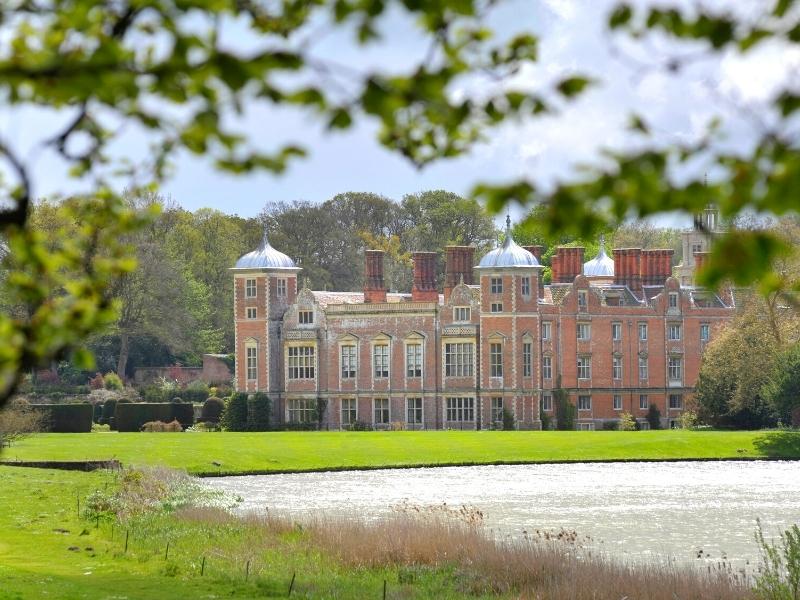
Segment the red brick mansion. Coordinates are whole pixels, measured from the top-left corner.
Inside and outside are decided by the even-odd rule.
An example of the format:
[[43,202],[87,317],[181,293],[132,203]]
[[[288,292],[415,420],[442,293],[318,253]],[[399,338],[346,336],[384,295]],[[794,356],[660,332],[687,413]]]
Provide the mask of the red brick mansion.
[[[501,426],[504,409],[512,413],[518,428],[541,428],[540,414],[554,415],[554,388],[565,389],[577,410],[577,429],[597,429],[628,411],[644,425],[649,405],[659,408],[663,427],[673,426],[697,380],[701,353],[717,329],[732,317],[734,301],[729,293],[721,295],[693,286],[693,267],[703,261],[707,243],[698,222],[696,229],[684,233],[684,262],[676,268],[681,279],[672,276],[672,250],[614,249],[612,260],[601,247],[599,255],[584,263],[584,248],[559,247],[552,260],[552,284],[542,284],[541,247],[519,247],[507,228],[504,244],[484,255],[476,267],[473,246],[447,246],[443,294],[436,286],[436,252],[418,252],[413,255],[413,287],[411,293],[387,293],[383,275],[383,252],[366,250],[364,293],[298,290],[299,269],[289,257],[270,246],[266,236],[258,249],[241,257],[232,270],[235,281],[236,384],[239,391],[264,391],[272,398],[277,422],[316,422],[318,406],[325,406],[323,426],[343,429],[360,422],[377,428],[440,429],[484,429]],[[708,210],[705,219],[714,219],[715,212]],[[694,260],[687,264],[690,246]]]

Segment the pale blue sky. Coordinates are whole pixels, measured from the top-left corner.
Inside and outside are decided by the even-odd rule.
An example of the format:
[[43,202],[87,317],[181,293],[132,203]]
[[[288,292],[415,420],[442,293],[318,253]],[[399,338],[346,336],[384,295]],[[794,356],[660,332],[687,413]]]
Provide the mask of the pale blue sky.
[[[244,216],[256,215],[267,202],[301,200],[321,202],[343,191],[369,191],[400,199],[403,194],[441,188],[465,194],[479,181],[502,181],[526,175],[542,185],[569,174],[576,163],[590,160],[601,146],[624,147],[637,142],[624,128],[631,108],[645,115],[664,141],[686,140],[698,135],[714,114],[721,113],[730,118],[730,143],[744,148],[752,134],[751,124],[730,108],[731,101],[759,108],[779,80],[800,63],[798,54],[769,44],[745,60],[728,53],[720,59],[700,61],[675,78],[657,70],[642,71],[631,63],[611,56],[612,40],[603,27],[614,0],[513,0],[496,11],[490,23],[502,38],[520,29],[529,29],[541,37],[541,62],[534,68],[519,74],[514,83],[523,86],[555,81],[573,72],[586,72],[602,80],[602,84],[556,116],[510,124],[487,133],[487,142],[477,145],[469,155],[418,170],[377,143],[374,122],[363,120],[347,133],[327,134],[308,114],[293,110],[249,109],[242,125],[258,144],[272,148],[286,142],[298,142],[309,150],[309,157],[295,162],[282,177],[266,174],[233,177],[217,172],[202,158],[178,155],[174,175],[161,189],[188,210],[209,207]],[[317,45],[317,52],[362,70],[379,65],[382,69],[403,69],[423,54],[424,49],[409,22],[395,12],[384,21],[385,42],[367,51],[351,44],[346,34],[331,33]],[[75,184],[67,181],[64,167],[51,155],[37,151],[35,143],[56,127],[61,116],[29,110],[0,114],[0,131],[34,161],[38,195],[74,190]],[[135,160],[144,154],[142,137],[131,131],[116,144],[117,151]],[[644,65],[663,55],[666,46],[657,41],[650,46],[629,51]],[[228,33],[239,44],[251,43],[234,24]],[[742,10],[741,3],[720,0],[711,4]]]

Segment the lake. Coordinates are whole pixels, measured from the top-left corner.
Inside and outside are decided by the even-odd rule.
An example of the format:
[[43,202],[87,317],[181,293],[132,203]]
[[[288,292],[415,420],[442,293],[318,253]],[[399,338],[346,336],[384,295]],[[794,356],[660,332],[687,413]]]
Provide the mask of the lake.
[[755,462],[734,461],[730,462],[594,463],[430,468],[208,478],[206,484],[244,497],[243,510],[266,509],[297,518],[324,515],[349,518],[378,518],[405,501],[418,505],[474,506],[484,512],[486,526],[494,535],[515,537],[538,531],[575,530],[585,547],[633,562],[673,559],[682,564],[702,565],[727,559],[735,568],[752,569],[758,562],[758,548],[753,539],[757,518],[761,519],[767,537],[775,537],[791,524],[800,522],[800,462],[782,461]]

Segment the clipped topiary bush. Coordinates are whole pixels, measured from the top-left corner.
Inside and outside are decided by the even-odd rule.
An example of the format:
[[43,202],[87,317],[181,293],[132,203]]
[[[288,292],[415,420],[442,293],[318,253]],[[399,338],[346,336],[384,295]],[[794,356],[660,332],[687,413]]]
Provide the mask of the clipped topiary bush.
[[194,424],[194,408],[192,403],[180,403],[172,402],[172,421],[176,421],[180,423],[183,429],[190,427]]
[[109,424],[111,423],[110,419],[114,417],[116,412],[117,400],[115,399],[107,399],[103,404],[101,419],[97,423],[104,424]]
[[210,397],[204,402],[201,413],[201,420],[205,422],[219,423],[220,420],[225,409],[225,404],[223,400],[217,397]]
[[225,429],[229,431],[247,431],[248,402],[247,404],[248,394],[241,392],[236,392],[227,400],[222,417],[222,424]]
[[148,422],[155,421],[169,422],[173,420],[173,407],[180,406],[170,403],[118,403],[115,417],[117,430],[121,432],[135,432],[140,431],[143,425]]
[[250,397],[247,402],[247,430],[252,431],[268,431],[271,426],[271,420],[272,404],[270,399],[265,393],[257,392]]
[[103,375],[103,380],[105,389],[111,390],[115,390],[119,391],[123,389],[124,385],[120,377],[116,373],[110,372]]
[[651,430],[656,430],[661,428],[661,414],[659,410],[652,402],[649,406],[648,411],[646,418],[649,424]]
[[42,414],[43,429],[55,433],[86,433],[91,432],[93,421],[94,410],[92,405],[88,403],[78,404],[33,404],[29,406]]

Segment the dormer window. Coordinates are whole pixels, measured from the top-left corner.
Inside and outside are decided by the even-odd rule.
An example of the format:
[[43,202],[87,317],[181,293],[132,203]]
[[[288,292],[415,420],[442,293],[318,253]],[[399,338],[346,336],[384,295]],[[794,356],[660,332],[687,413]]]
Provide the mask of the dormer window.
[[312,310],[300,310],[298,313],[298,323],[302,325],[310,325],[314,323],[314,314]]
[[587,308],[588,301],[587,300],[587,293],[584,289],[578,292],[578,297],[577,295],[579,309],[584,310]]
[[670,292],[668,296],[668,304],[669,308],[677,308],[678,306],[678,294],[675,292]]

